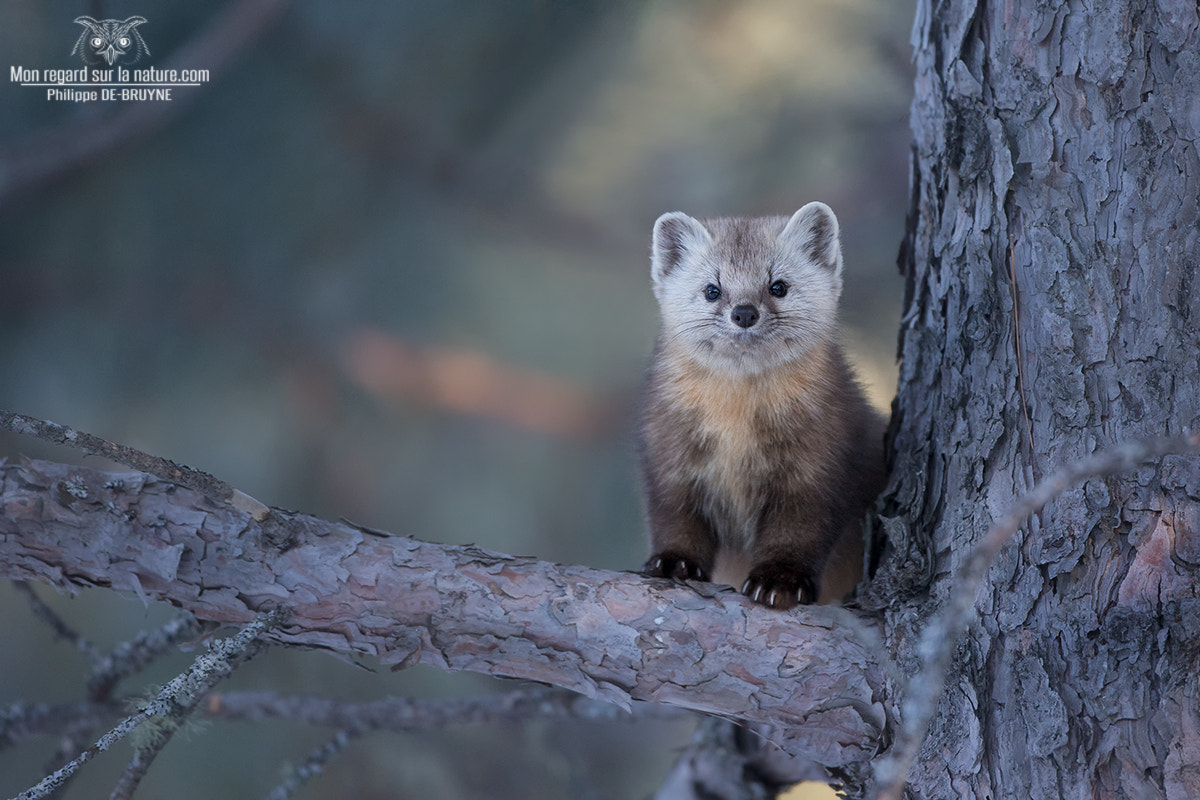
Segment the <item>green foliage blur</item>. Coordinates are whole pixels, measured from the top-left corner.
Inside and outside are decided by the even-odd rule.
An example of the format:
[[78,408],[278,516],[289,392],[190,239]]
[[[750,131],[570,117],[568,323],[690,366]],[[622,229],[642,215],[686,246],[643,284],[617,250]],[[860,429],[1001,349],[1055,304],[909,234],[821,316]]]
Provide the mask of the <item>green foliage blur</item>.
[[[151,52],[140,66],[164,67],[239,2],[6,0],[0,15],[0,209],[0,408],[50,419],[214,473],[263,502],[426,539],[614,569],[636,569],[646,555],[630,433],[633,403],[658,323],[648,280],[648,238],[655,217],[672,209],[698,216],[784,214],[818,198],[838,213],[844,237],[846,343],[875,401],[885,409],[894,389],[893,352],[901,299],[895,261],[907,205],[910,3],[858,0],[639,2],[632,0],[461,0],[433,2],[294,2],[198,87],[176,87],[169,104],[64,102],[11,79],[10,68],[75,69],[76,16],[148,18],[139,29]],[[363,739],[303,790],[299,797],[633,797],[650,795],[688,734],[688,725],[533,725],[514,730],[465,730]],[[260,796],[329,732],[217,723],[222,733],[196,733],[172,743],[143,785],[142,797]],[[270,653],[233,678],[233,685],[362,699],[503,690],[504,684],[424,670],[378,675],[318,654]],[[86,662],[41,626],[13,590],[0,586],[0,708],[20,700],[59,702],[80,698]],[[73,600],[39,587],[40,596],[104,648],[169,617],[171,611],[95,591]],[[0,797],[35,783],[54,742],[0,751]],[[122,751],[86,770],[66,797],[104,794],[129,753]],[[82,461],[71,451],[0,432],[0,455]],[[145,678],[162,683],[189,661],[186,653]],[[75,162],[60,143],[100,145]],[[28,169],[39,158],[61,163],[43,175]]]

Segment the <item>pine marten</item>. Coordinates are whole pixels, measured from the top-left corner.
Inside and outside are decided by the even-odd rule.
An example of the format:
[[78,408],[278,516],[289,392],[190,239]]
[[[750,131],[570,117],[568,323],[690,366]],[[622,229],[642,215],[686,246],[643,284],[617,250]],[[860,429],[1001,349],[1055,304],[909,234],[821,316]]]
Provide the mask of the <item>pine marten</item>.
[[642,574],[653,577],[742,582],[742,592],[758,603],[782,610],[801,603],[837,601],[858,582],[862,569],[862,518],[884,485],[883,420],[868,404],[839,346],[837,306],[842,288],[842,259],[837,218],[827,205],[813,201],[790,217],[695,219],[675,211],[657,219],[652,236],[652,285],[663,319],[641,408],[639,450],[653,550]]

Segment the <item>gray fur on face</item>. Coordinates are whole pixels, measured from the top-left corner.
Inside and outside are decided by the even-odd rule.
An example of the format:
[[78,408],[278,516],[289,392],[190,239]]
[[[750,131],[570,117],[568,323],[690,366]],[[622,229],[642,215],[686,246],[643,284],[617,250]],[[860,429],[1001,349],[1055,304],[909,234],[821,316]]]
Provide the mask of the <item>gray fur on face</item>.
[[[842,287],[842,261],[836,216],[827,205],[815,202],[803,207],[791,217],[723,218],[700,221],[678,211],[662,215],[655,224],[652,240],[652,282],[661,312],[665,337],[693,351],[711,367],[733,372],[754,374],[802,357],[812,346],[830,339],[836,327],[836,310]],[[739,326],[730,316],[734,308],[754,308],[758,320],[750,327]],[[781,281],[787,293],[776,297],[771,290]],[[719,293],[715,300],[706,296],[707,289],[715,286]]]

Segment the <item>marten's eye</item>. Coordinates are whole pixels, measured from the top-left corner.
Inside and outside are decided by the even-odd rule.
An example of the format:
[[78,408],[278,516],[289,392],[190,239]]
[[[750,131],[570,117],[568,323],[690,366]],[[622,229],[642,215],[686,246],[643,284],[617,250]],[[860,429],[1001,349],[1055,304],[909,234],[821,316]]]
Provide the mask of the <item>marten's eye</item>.
[[708,302],[714,302],[720,298],[721,294],[721,290],[715,284],[708,284],[705,288],[703,293],[705,298]]
[[787,283],[781,280],[778,280],[770,285],[769,290],[770,294],[775,297],[780,298],[784,297],[787,293],[789,287]]

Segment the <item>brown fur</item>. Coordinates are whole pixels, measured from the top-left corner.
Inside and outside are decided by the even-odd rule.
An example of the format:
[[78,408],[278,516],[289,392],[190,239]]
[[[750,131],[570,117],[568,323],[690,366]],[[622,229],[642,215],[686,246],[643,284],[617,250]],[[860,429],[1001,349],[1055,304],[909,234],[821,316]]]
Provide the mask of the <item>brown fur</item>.
[[748,563],[750,575],[743,589],[760,603],[785,608],[800,602],[839,600],[857,581],[861,572],[862,518],[883,485],[883,421],[867,404],[837,344],[834,329],[807,345],[803,355],[761,371],[725,369],[700,356],[694,347],[664,331],[657,344],[642,409],[640,453],[654,554],[643,569],[649,575],[708,579],[719,561]]

